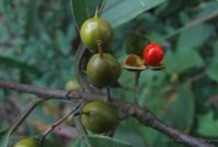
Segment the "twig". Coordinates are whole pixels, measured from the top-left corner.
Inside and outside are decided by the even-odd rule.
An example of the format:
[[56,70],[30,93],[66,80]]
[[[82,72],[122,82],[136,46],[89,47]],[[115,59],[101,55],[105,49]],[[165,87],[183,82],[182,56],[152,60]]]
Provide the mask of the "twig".
[[16,121],[15,122],[9,129],[10,134],[11,134],[19,127],[29,114],[33,111],[35,107],[42,103],[44,100],[40,99],[36,99],[32,100],[26,108],[21,114],[22,115],[18,116]]
[[187,135],[167,125],[159,119],[151,112],[148,109],[144,108],[140,108],[139,105],[137,111],[133,111],[134,109],[134,105],[123,101],[116,101],[116,105],[120,107],[122,112],[127,113],[133,115],[138,121],[150,127],[163,133],[167,135],[175,141],[175,142],[180,143],[186,144],[187,146],[194,147],[216,147],[212,145],[204,142],[201,140],[196,138],[189,135]]
[[105,95],[101,94],[93,94],[86,92],[86,93],[75,91],[71,91],[57,90],[45,88],[42,88],[29,85],[17,83],[17,82],[8,81],[4,81],[0,80],[0,87],[4,88],[11,89],[23,92],[28,93],[34,94],[40,96],[40,99],[46,99],[49,97],[51,97],[53,99],[57,99],[68,100],[75,99],[92,100],[101,99],[105,99],[107,98]]
[[209,20],[214,18],[218,15],[218,11],[215,11],[203,17],[199,18],[196,19],[191,21],[184,26],[173,32],[169,34],[164,37],[165,39],[169,39],[174,36],[194,26]]
[[111,98],[111,96],[110,87],[106,87],[107,100],[108,101],[112,101]]
[[81,69],[82,65],[83,58],[86,50],[85,44],[84,46],[81,42],[78,50],[75,56],[75,62],[74,66],[75,72],[75,76],[77,80],[80,84],[83,90],[88,91],[89,91],[90,93],[91,89],[89,85],[89,83],[87,83],[87,81],[83,78],[85,77],[81,75],[83,75],[83,71],[82,70],[84,69]]
[[134,98],[135,110],[138,103],[138,99],[139,89],[139,80],[141,71],[135,71],[134,75],[135,73],[135,80],[134,78],[135,83],[134,88]]
[[76,128],[83,138],[85,142],[88,147],[92,147],[92,145],[91,145],[87,136],[87,133],[85,129],[80,120],[81,120],[80,117],[82,116],[78,115],[74,117],[74,122],[76,126]]
[[[113,104],[119,107],[121,111],[126,114],[134,114],[134,115],[141,123],[146,125],[167,135],[172,138],[177,140],[179,143],[183,143],[187,145],[187,146],[196,147],[213,147],[213,145],[205,143],[203,141],[191,136],[185,134],[167,125],[157,118],[155,115],[145,108],[140,108],[142,107],[138,106],[137,111],[134,111],[134,105],[131,103],[112,98],[113,100]],[[0,79],[0,87],[8,88],[9,89],[13,89],[24,92],[29,93],[27,92],[32,93],[36,95],[52,96],[53,98],[57,98],[65,100],[69,98],[66,91],[60,90],[55,90],[43,88],[36,87],[28,85],[16,83],[17,82],[9,82],[1,81]],[[93,93],[77,92],[72,92],[70,97],[76,99],[86,99],[84,100],[92,99],[97,95]],[[46,91],[48,91],[47,95]],[[104,97],[104,95],[101,96]],[[26,89],[23,88],[25,87]]]
[[56,122],[51,125],[48,129],[44,131],[40,139],[40,143],[42,147],[44,143],[44,141],[47,136],[48,135],[59,125],[65,121],[70,115],[74,115],[78,109],[79,109],[83,102],[79,102],[71,109],[72,110]]

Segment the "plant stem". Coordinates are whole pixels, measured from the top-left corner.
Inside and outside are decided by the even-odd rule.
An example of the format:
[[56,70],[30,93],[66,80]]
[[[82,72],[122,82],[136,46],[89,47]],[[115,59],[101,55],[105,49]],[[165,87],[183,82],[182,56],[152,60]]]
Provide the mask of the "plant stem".
[[111,98],[110,87],[106,87],[107,99],[107,101],[111,101]]
[[40,139],[40,147],[42,147],[44,143],[44,141],[49,134],[59,125],[65,121],[70,115],[72,115],[76,114],[76,112],[81,106],[83,102],[81,101],[79,102],[74,106],[73,107],[70,112],[65,115],[60,119],[51,125],[48,129],[44,131]]
[[169,39],[174,36],[177,35],[182,32],[194,26],[209,20],[216,17],[218,15],[218,11],[215,11],[203,17],[199,18],[196,19],[191,21],[184,26],[167,35],[162,38],[166,39]]
[[80,117],[82,116],[75,116],[74,119],[75,124],[76,128],[79,133],[79,135],[80,133],[83,138],[87,146],[88,147],[92,147],[92,146],[89,141],[88,138],[87,133],[85,129],[80,120],[82,119]]
[[83,75],[84,75],[83,71],[82,70],[84,69],[81,69],[83,63],[83,59],[86,49],[85,45],[82,43],[80,43],[80,45],[76,53],[75,58],[75,62],[74,66],[75,76],[80,85],[81,85],[82,89],[83,90],[89,92],[93,91],[92,90],[87,81],[84,77]]
[[19,115],[17,119],[11,127],[10,126],[9,133],[11,134],[18,128],[30,113],[34,110],[34,108],[46,100],[38,99],[37,100],[35,99],[31,101],[26,108],[21,114],[22,115]]
[[[183,132],[179,131],[176,129],[167,125],[163,122],[146,108],[147,107],[143,107],[137,106],[137,111],[133,112],[134,110],[133,104],[119,99],[123,99],[121,98],[117,98],[113,97],[113,104],[118,107],[119,107],[121,112],[127,116],[133,115],[137,120],[143,124],[156,130],[163,133],[171,138],[177,139],[180,141],[177,143],[182,143],[186,145],[186,146],[199,147],[215,147],[211,144],[210,144],[192,136],[183,133]],[[45,96],[43,97],[37,97],[40,99],[46,100],[45,97],[52,97],[52,99],[67,100],[70,98],[77,100],[81,99],[86,100],[92,100],[97,97],[105,97],[105,95],[100,95],[95,93],[81,92],[73,92],[69,95],[67,96],[68,91],[61,90],[57,90],[46,88],[42,88],[30,85],[9,81],[4,81],[0,80],[0,87],[4,88],[11,89],[27,93],[31,93],[36,95]],[[134,115],[132,114],[135,113]]]
[[97,41],[98,49],[100,57],[103,57],[103,50],[102,46],[103,42],[100,40]]
[[99,16],[99,12],[100,8],[99,4],[96,8],[94,16],[94,18],[98,18]]
[[134,101],[135,111],[138,104],[138,100],[139,88],[139,80],[141,71],[137,71],[133,74],[135,74],[135,78],[134,81],[135,81],[134,85],[135,83],[134,88],[135,88],[134,93]]

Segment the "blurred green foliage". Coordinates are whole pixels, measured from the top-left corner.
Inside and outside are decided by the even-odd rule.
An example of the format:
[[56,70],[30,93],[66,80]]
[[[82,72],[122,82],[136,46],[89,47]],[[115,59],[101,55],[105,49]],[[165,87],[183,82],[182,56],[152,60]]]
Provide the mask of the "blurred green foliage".
[[[147,41],[146,38],[160,43],[163,47],[165,51],[165,55],[164,59],[165,69],[158,71],[147,70],[142,72],[140,80],[140,92],[139,105],[147,107],[159,117],[164,122],[189,134],[207,139],[218,145],[217,133],[218,127],[218,44],[218,2],[215,0],[188,0],[180,1],[170,0],[166,1],[162,0],[138,0],[134,1],[128,0],[107,0],[102,16],[112,24],[115,37],[110,52],[116,56],[122,64],[130,49],[134,51],[134,46],[137,53],[141,51],[141,43]],[[77,28],[79,27],[86,17],[90,17],[96,5],[100,0],[91,1],[87,0],[72,1],[74,6],[73,11],[75,15],[72,18],[70,5],[68,1],[58,0],[48,0],[44,1],[40,0],[31,1],[21,0],[12,0],[14,1],[0,0],[0,78],[6,80],[12,80],[29,84],[63,89],[66,82],[74,76],[74,72],[73,68],[74,60],[73,56],[78,47],[79,39]],[[154,147],[171,147],[180,146],[171,140],[166,136],[137,122],[134,118],[130,118],[121,122],[115,133],[114,138],[129,142],[134,146],[141,147],[145,146]],[[40,133],[41,129],[56,119],[60,116],[61,107],[65,102],[52,101],[43,105],[32,113],[31,119],[36,119],[38,123],[34,124],[30,121],[26,122],[12,139],[14,141],[19,134],[26,135],[35,135]],[[1,89],[0,92],[0,108],[1,116],[5,118],[0,124],[2,130],[8,126],[14,119],[18,111],[23,109],[31,95],[17,93]],[[128,87],[133,87],[134,83],[134,74],[123,69],[119,82]],[[122,92],[122,89],[113,89],[112,94],[128,101],[133,101],[133,93],[129,91]],[[59,141],[69,145],[76,144],[80,140],[58,139]],[[53,138],[64,137],[57,133]],[[79,23],[74,22],[73,20],[79,20]],[[138,40],[133,39],[134,35]]]

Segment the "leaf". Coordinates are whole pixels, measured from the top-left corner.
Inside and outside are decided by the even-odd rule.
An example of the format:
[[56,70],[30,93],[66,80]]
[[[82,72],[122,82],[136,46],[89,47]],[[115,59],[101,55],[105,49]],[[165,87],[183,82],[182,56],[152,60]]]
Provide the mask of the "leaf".
[[180,48],[175,51],[175,52],[168,50],[165,56],[165,64],[166,68],[169,73],[179,73],[183,72],[188,69],[190,68],[197,67],[201,67],[203,65],[203,61],[199,54],[196,50],[189,48]]
[[206,65],[207,69],[206,72],[210,79],[215,81],[218,82],[218,67],[217,69],[218,65],[218,41],[216,41],[215,43],[214,41],[213,50],[214,54],[213,58],[211,62],[207,67]]
[[[140,14],[162,3],[167,0],[135,0],[134,2],[131,0],[127,0],[119,1],[121,0],[116,0],[110,1],[112,0],[107,0],[105,6],[103,10],[102,17],[103,18],[111,23],[112,27],[115,28],[131,20]],[[93,1],[87,0],[70,0],[71,4],[72,12],[74,20],[77,24],[77,28],[79,28],[84,21],[88,18],[93,16],[97,5],[101,3],[101,0],[91,0]]]
[[0,138],[0,147],[8,147],[9,141],[10,133],[6,132],[3,136],[3,137]]
[[1,56],[0,54],[0,60],[2,64],[6,64],[10,66],[13,66],[22,70],[22,71],[29,72],[35,74],[40,74],[40,72],[35,66],[29,65],[28,64],[17,60],[13,58]]
[[25,33],[24,35],[27,40],[35,31],[36,20],[37,14],[37,10],[39,2],[39,0],[35,0],[33,1],[29,1],[27,8],[29,9],[27,9],[26,18],[27,19],[26,22],[27,22],[25,26]]
[[110,137],[99,135],[92,135],[88,136],[88,138],[90,142],[93,147],[132,147],[129,143],[116,139]]
[[71,10],[74,22],[75,22],[78,29],[79,29],[82,24],[86,19],[91,17],[94,16],[95,11],[96,7],[100,4],[102,0],[69,0],[70,2]]
[[170,97],[169,96],[169,101],[166,107],[165,115],[163,119],[167,122],[175,127],[180,129],[186,132],[189,132],[192,126],[194,118],[194,108],[195,110],[194,103],[194,97],[192,91],[190,90],[191,88],[189,84],[186,84],[181,87]]
[[206,24],[203,24],[199,25],[192,27],[189,29],[188,29],[181,33],[181,35],[179,36],[178,45],[177,43],[177,48],[191,48],[198,47],[205,43],[205,42],[214,32],[214,26]]
[[131,0],[111,0],[107,0],[105,8],[103,12],[102,17],[111,23],[112,27],[115,28],[131,20],[140,14],[144,12],[149,10],[149,9],[153,8],[166,1],[167,0],[135,0],[134,2]]
[[137,121],[133,118],[129,118],[127,119],[126,119],[120,123],[120,124],[117,128],[114,134],[114,137],[121,140],[129,142],[132,146],[136,147],[140,147],[145,145],[146,143],[147,145],[147,140],[145,140],[145,139],[140,136],[142,135],[140,135],[138,130],[141,130],[141,126],[143,126]]
[[197,132],[202,135],[209,136],[218,137],[218,120],[215,120],[213,117],[213,113],[211,110],[210,112],[204,115],[198,117],[198,125]]
[[[88,138],[90,143],[92,147],[131,147],[133,146],[128,143],[114,138],[113,138],[101,135],[89,135]],[[87,145],[85,144],[83,139],[81,138],[74,140],[73,146],[78,147],[87,147]]]
[[213,80],[218,82],[218,59],[216,59],[208,66],[207,67],[207,75]]

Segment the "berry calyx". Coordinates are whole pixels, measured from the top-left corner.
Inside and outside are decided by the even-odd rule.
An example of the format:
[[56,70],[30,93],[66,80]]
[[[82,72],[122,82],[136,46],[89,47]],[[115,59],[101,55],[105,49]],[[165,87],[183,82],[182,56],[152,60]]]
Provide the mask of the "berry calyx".
[[160,65],[161,60],[162,61],[164,54],[164,52],[162,48],[158,43],[153,42],[148,44],[147,44],[144,49],[143,52],[143,59],[145,64],[149,66],[156,66]]

